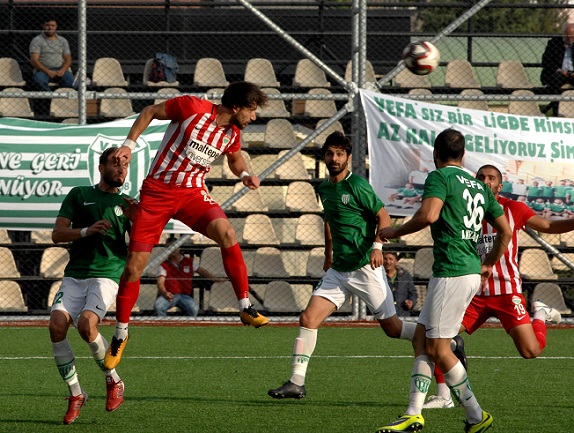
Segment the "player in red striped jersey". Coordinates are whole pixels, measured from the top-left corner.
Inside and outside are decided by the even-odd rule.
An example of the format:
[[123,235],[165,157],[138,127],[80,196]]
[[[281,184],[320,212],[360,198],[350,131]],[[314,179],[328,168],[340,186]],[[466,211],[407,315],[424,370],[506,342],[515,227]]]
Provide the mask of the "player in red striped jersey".
[[[560,312],[536,300],[532,306],[533,314],[532,321],[528,312],[525,299],[522,293],[522,281],[520,277],[517,260],[520,230],[526,227],[545,233],[563,233],[574,230],[574,221],[567,219],[558,219],[550,220],[540,217],[524,203],[499,196],[502,185],[502,173],[493,165],[484,165],[478,170],[476,178],[482,181],[492,190],[503,209],[512,229],[513,235],[506,252],[495,266],[483,292],[475,296],[466,311],[460,330],[472,334],[490,317],[497,317],[506,331],[512,338],[519,353],[525,359],[535,358],[540,355],[546,344],[546,322],[560,323],[561,319]],[[423,408],[445,408],[454,407],[449,390],[445,383],[441,371],[435,368],[435,375],[437,379],[437,396],[430,396]],[[497,232],[487,222],[483,221],[482,237],[477,247],[482,259],[490,250]]]
[[129,317],[138,297],[140,286],[140,279],[154,246],[159,240],[166,223],[172,218],[179,220],[194,230],[217,242],[221,250],[223,264],[238,299],[241,320],[244,324],[259,327],[267,324],[268,319],[257,312],[250,303],[248,295],[249,288],[245,263],[233,229],[221,207],[210,197],[204,182],[214,160],[225,153],[230,170],[240,178],[243,184],[251,189],[259,188],[259,178],[249,171],[240,149],[240,130],[256,119],[256,109],[266,103],[267,98],[257,85],[247,82],[234,82],[226,88],[219,105],[191,96],[177,97],[158,104],[145,107],[132,125],[123,146],[119,148],[115,155],[118,160],[130,159],[138,138],[154,119],[171,120],[141,190],[139,206],[130,235],[129,251],[125,268],[121,278],[117,299],[116,328],[114,336],[105,357],[104,365],[118,365],[127,342]]

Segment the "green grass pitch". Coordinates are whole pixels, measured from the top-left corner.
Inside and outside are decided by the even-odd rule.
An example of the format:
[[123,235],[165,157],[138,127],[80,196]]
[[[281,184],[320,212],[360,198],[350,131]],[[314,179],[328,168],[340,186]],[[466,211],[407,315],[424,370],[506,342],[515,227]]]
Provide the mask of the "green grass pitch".
[[[52,357],[47,328],[29,327],[0,327],[0,372],[3,384],[0,388],[0,432],[45,432],[78,431],[94,433],[153,432],[255,432],[260,433],[283,432],[370,432],[401,415],[408,404],[409,380],[412,363],[412,350],[408,342],[388,339],[378,327],[326,327],[319,330],[317,347],[309,366],[307,381],[307,398],[300,400],[273,400],[267,396],[267,390],[281,385],[290,375],[290,357],[297,328],[271,325],[258,330],[236,326],[145,327],[132,324],[130,342],[118,370],[126,384],[125,404],[114,413],[105,412],[105,385],[103,375],[90,357],[87,345],[71,329],[70,338],[76,354],[79,378],[90,397],[79,418],[70,426],[62,426],[62,419],[67,406],[67,388],[58,374]],[[511,340],[502,329],[489,328],[466,337],[470,382],[483,408],[493,414],[496,432],[547,432],[570,431],[574,423],[574,404],[571,395],[574,373],[574,331],[570,329],[549,329],[548,344],[541,359],[524,360],[519,357]],[[445,410],[428,410],[424,413],[427,433],[463,432],[464,411],[460,408]],[[109,340],[114,328],[104,325],[102,332]]]

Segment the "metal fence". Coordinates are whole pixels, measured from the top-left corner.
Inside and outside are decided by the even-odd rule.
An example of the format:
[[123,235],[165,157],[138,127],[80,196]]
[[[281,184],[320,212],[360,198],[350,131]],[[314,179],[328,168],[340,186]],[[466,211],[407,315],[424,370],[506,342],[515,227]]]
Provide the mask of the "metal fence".
[[[542,115],[556,114],[552,101],[571,101],[574,97],[550,92],[540,83],[540,59],[549,38],[561,33],[560,22],[570,6],[557,4],[491,4],[487,1],[438,4],[434,3],[368,1],[277,1],[273,2],[221,1],[22,2],[0,0],[0,32],[5,42],[0,49],[0,62],[5,72],[0,74],[0,115],[55,122],[98,123],[132,115],[151,103],[183,93],[218,100],[226,83],[244,79],[260,84],[270,96],[270,106],[245,130],[243,153],[265,181],[257,196],[235,187],[237,180],[221,165],[216,165],[207,182],[212,194],[227,212],[238,235],[247,262],[254,304],[266,313],[291,319],[301,311],[322,274],[323,239],[320,221],[321,207],[314,190],[326,174],[318,151],[328,131],[340,128],[354,141],[353,170],[365,177],[368,165],[364,126],[356,90],[361,87],[411,98],[506,113],[526,114],[524,106],[510,101],[525,101]],[[0,311],[33,314],[46,314],[68,259],[66,246],[55,250],[48,233],[33,231],[8,233],[0,242],[8,264],[12,259],[15,269],[4,266],[2,297],[15,304]],[[75,76],[74,88],[62,88],[57,80],[51,80],[49,92],[40,91],[32,81],[34,71],[29,59],[29,45],[48,19],[58,21],[57,33],[68,40],[72,55],[71,73]],[[521,267],[528,295],[542,282],[559,283],[565,312],[574,305],[573,271],[554,255],[572,252],[572,241],[565,235],[551,238],[547,245],[548,275],[541,275],[542,261]],[[420,252],[432,245],[422,232],[385,247],[401,252],[401,263],[413,276],[420,297],[415,310],[421,310],[432,259]],[[397,66],[403,49],[411,40],[434,40],[442,55],[439,69],[427,76],[416,76]],[[235,306],[226,305],[209,280],[195,276],[194,293],[202,317],[228,317]],[[196,235],[185,235],[179,242],[183,252],[199,259],[201,266],[220,273],[215,244]],[[156,293],[155,268],[166,253],[153,260],[143,279],[142,294],[134,314],[145,317],[151,314]],[[536,33],[510,25],[523,10],[545,11],[552,23],[549,33]],[[176,77],[155,83],[149,78],[157,53],[168,53],[177,59]],[[421,24],[436,8],[449,6],[461,11],[452,21],[430,32]],[[346,319],[365,318],[365,308],[356,301],[337,314]],[[523,72],[525,81],[518,84],[516,72],[504,83],[501,68],[508,59]],[[521,251],[542,245],[524,234]],[[491,29],[484,29],[484,21],[494,16],[498,19]],[[21,298],[8,296],[16,281]],[[273,287],[275,281],[287,281],[291,286]],[[465,64],[459,72],[452,72],[455,64]],[[166,234],[154,255],[161,253]],[[566,104],[560,115],[570,116]],[[546,302],[562,302],[560,297]]]

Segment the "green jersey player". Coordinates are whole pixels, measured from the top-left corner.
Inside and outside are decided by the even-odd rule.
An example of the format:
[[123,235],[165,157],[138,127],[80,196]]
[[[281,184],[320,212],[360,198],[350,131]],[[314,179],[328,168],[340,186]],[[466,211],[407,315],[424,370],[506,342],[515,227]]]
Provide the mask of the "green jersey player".
[[74,354],[66,334],[72,322],[82,338],[88,345],[94,359],[101,370],[105,373],[107,390],[106,410],[113,411],[122,404],[124,385],[116,371],[105,369],[103,363],[108,344],[98,330],[98,325],[115,299],[118,289],[118,283],[125,264],[127,253],[125,238],[137,205],[136,201],[118,192],[127,177],[128,162],[118,163],[113,156],[115,149],[110,147],[101,154],[99,161],[100,180],[97,185],[73,187],[64,199],[53,229],[52,238],[55,243],[72,242],[70,256],[60,288],[55,295],[51,310],[49,328],[55,362],[62,377],[69,387],[68,408],[64,418],[64,424],[71,424],[79,415],[82,407],[88,398],[87,393],[81,388],[76,371]]
[[323,321],[355,295],[362,299],[389,337],[412,340],[416,323],[402,321],[397,317],[393,297],[383,270],[382,242],[377,235],[378,230],[390,225],[391,220],[383,204],[367,181],[348,171],[352,148],[351,141],[340,132],[334,132],[327,137],[322,149],[323,156],[330,177],[318,187],[325,214],[325,256],[324,269],[326,273],[315,289],[306,309],[301,315],[299,333],[295,341],[291,379],[282,386],[268,391],[268,395],[274,398],[303,398],[306,394],[305,379],[308,363],[316,344],[318,328]]
[[[425,182],[421,207],[407,223],[395,228],[385,227],[378,233],[381,239],[389,239],[416,232],[430,225],[433,242],[433,275],[429,282],[427,296],[419,318],[413,341],[415,360],[411,378],[410,403],[404,415],[394,422],[379,428],[378,432],[420,431],[425,424],[421,414],[424,401],[436,363],[444,374],[445,381],[466,412],[466,433],[485,432],[492,425],[493,417],[480,407],[469,384],[466,370],[451,350],[451,339],[457,335],[466,309],[481,286],[481,277],[485,283],[492,273],[492,267],[504,253],[512,235],[511,229],[502,209],[490,189],[483,183],[475,179],[461,167],[465,148],[465,138],[458,130],[446,129],[435,138],[433,157],[437,170],[431,172]],[[481,231],[483,218],[496,228],[498,234],[492,250],[481,264],[476,247]]]

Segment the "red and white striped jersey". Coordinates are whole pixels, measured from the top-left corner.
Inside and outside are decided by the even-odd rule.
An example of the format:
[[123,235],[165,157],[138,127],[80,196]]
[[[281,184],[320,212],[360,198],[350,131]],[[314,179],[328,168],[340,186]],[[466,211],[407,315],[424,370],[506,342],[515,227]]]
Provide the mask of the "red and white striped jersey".
[[190,96],[181,96],[166,101],[166,112],[171,121],[167,129],[157,153],[152,163],[148,176],[162,181],[171,186],[184,187],[203,187],[206,174],[210,171],[212,162],[224,153],[229,153],[240,151],[240,129],[234,125],[223,128],[216,125],[216,115],[217,105],[205,100]]
[[[536,213],[524,203],[498,196],[498,202],[502,207],[507,218],[513,234],[507,250],[493,268],[493,272],[484,291],[481,295],[486,296],[491,296],[521,293],[521,280],[519,272],[517,259],[518,247],[518,239],[520,230],[524,228],[528,220]],[[482,235],[477,246],[478,252],[482,261],[492,249],[496,235],[496,230],[484,220],[482,224]]]

